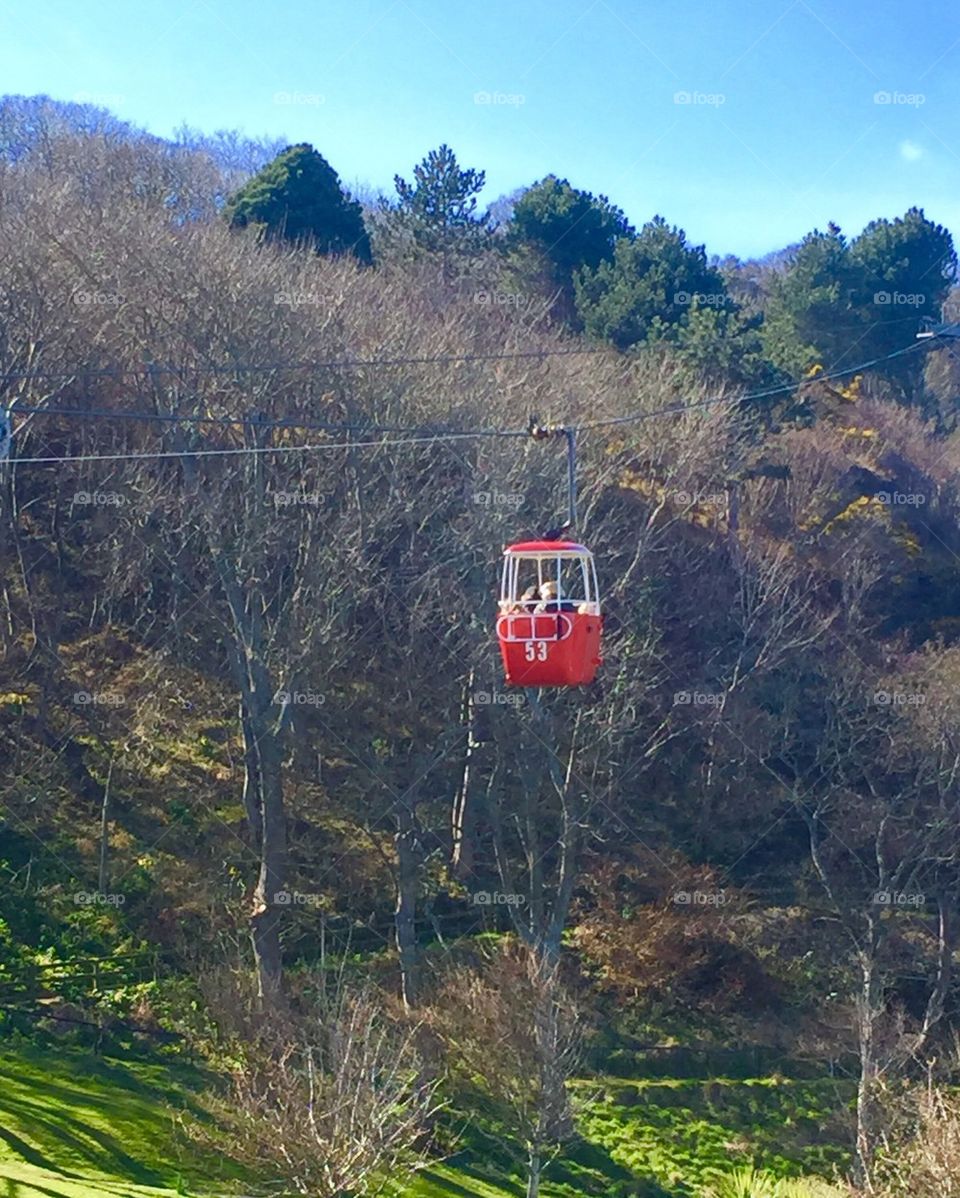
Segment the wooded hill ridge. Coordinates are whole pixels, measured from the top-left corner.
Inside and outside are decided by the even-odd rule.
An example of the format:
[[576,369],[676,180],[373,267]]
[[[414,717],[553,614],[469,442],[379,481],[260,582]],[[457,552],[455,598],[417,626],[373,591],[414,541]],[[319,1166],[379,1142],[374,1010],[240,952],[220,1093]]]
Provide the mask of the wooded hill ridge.
[[[454,1150],[443,1111],[451,1108],[519,1146],[528,1193],[547,1180],[552,1152],[584,1135],[573,1078],[592,1060],[641,1041],[769,1051],[846,1072],[853,1084],[843,1166],[865,1192],[933,1197],[922,1172],[950,1140],[960,851],[960,451],[957,358],[948,340],[916,341],[921,316],[949,320],[956,262],[951,234],[915,208],[847,237],[833,224],[768,262],[712,258],[659,216],[635,230],[615,204],[551,175],[485,212],[482,175],[441,145],[386,197],[351,196],[317,150],[184,132],[176,144],[144,135],[104,113],[34,97],[0,100],[0,401],[10,414],[9,455],[0,467],[0,755],[3,759],[0,974],[14,999],[10,1030],[69,1013],[175,1031],[237,1079],[229,1153],[270,1167],[292,1193],[353,1194]],[[523,430],[531,418],[579,426],[579,536],[596,554],[605,617],[603,669],[594,687],[536,694],[505,686],[493,636],[501,547],[563,519],[566,478],[561,445],[475,430]],[[305,1095],[326,1084],[353,1104],[316,1131]],[[909,1097],[923,1078],[945,1098],[934,1110]],[[391,1053],[390,1084],[364,1088]]]

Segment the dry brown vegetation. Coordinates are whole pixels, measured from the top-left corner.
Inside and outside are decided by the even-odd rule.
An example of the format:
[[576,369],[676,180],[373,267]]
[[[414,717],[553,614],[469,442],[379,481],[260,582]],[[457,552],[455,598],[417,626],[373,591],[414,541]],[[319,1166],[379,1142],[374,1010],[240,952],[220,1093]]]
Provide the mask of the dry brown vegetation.
[[[798,980],[793,961],[755,951],[765,903],[796,908],[827,944],[802,997],[814,1006],[829,982],[862,1061],[858,1150],[863,1180],[882,1131],[881,1078],[912,1069],[955,1008],[956,891],[960,848],[956,734],[960,440],[934,436],[914,414],[878,399],[856,399],[809,426],[779,429],[733,402],[581,434],[581,533],[598,555],[607,608],[606,668],[596,690],[513,706],[475,699],[502,691],[489,637],[495,562],[502,543],[539,530],[564,507],[560,454],[524,438],[409,442],[375,427],[523,429],[529,415],[587,423],[707,397],[665,353],[622,356],[574,340],[537,311],[477,303],[475,280],[452,281],[429,265],[364,269],[232,235],[214,216],[209,162],[104,140],[57,140],[27,166],[0,168],[0,384],[15,421],[15,458],[2,474],[0,631],[4,655],[4,806],[14,824],[65,853],[74,879],[100,875],[121,891],[139,869],[150,877],[123,914],[131,933],[155,938],[194,963],[251,930],[263,1004],[280,1001],[285,964],[317,954],[319,915],[381,933],[407,1011],[433,1004],[420,941],[441,900],[457,911],[459,933],[486,927],[470,896],[497,888],[523,898],[506,908],[531,973],[509,979],[544,1003],[524,1025],[550,1109],[518,1114],[534,1167],[564,1134],[562,1070],[543,1063],[564,1002],[551,998],[559,961],[572,947],[625,1007],[651,997],[708,1015],[753,1003],[768,1016]],[[297,1038],[271,1054],[268,1073],[243,1078],[242,1108],[261,1131],[282,1121],[292,1139],[270,1141],[314,1193],[353,1183],[310,1173],[315,1145],[343,1128],[310,1122],[310,1087],[356,1080],[358,1064]],[[944,1098],[930,1106],[915,1162],[918,1178],[948,1167],[952,1116]],[[389,1050],[368,995],[338,1015],[354,1024],[363,1070]],[[737,895],[753,913],[686,911],[669,897],[680,890]],[[500,986],[481,973],[459,980],[464,1017],[498,998]],[[379,1124],[391,1090],[349,1097],[369,1129]],[[877,893],[923,895],[923,903],[878,902]],[[468,1031],[440,1020],[437,1033],[454,1040]],[[302,704],[278,701],[281,692],[315,696]],[[75,703],[79,691],[118,701]],[[65,408],[83,418],[28,412]]]

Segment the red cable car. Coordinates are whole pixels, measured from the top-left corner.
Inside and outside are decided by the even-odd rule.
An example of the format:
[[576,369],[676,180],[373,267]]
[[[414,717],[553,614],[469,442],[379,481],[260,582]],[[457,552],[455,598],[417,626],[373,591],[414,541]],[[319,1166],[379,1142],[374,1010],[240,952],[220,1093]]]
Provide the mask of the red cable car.
[[507,682],[512,685],[535,687],[579,686],[591,683],[602,660],[600,653],[602,620],[593,554],[576,542],[543,540],[516,543],[505,548],[497,633]]

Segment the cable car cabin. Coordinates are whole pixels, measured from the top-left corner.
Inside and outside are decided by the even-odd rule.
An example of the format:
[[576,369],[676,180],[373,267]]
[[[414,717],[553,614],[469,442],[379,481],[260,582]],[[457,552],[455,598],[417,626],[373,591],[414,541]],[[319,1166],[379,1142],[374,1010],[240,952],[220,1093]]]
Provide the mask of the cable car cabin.
[[517,686],[544,687],[585,685],[591,683],[601,662],[600,647],[602,621],[594,561],[591,552],[580,544],[566,541],[531,541],[514,544],[505,548],[497,632],[507,683]]

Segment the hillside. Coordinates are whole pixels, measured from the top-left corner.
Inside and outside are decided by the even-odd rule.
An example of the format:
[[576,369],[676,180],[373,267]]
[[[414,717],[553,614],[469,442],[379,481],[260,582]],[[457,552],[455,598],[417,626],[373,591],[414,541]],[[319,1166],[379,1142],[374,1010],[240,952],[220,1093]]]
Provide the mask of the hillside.
[[[109,1195],[138,1198],[168,1194],[228,1194],[243,1191],[254,1179],[240,1177],[214,1156],[199,1154],[182,1132],[182,1119],[204,1114],[196,1099],[208,1082],[199,1071],[168,1063],[92,1057],[86,1052],[49,1046],[8,1053],[0,1063],[5,1092],[0,1109],[4,1128],[0,1175],[9,1193],[21,1198],[51,1193],[63,1198]],[[796,1169],[800,1164],[826,1169],[844,1157],[812,1128],[843,1091],[842,1084],[773,1077],[755,1079],[653,1078],[585,1080],[577,1086],[592,1093],[583,1122],[585,1140],[542,1191],[545,1195],[633,1193],[668,1194],[683,1177],[693,1180],[722,1172],[731,1151],[745,1160],[755,1151],[782,1154],[781,1167]],[[446,1163],[437,1163],[397,1192],[415,1198],[469,1193],[484,1198],[520,1192],[516,1163],[477,1134]],[[798,1125],[790,1140],[763,1147],[757,1129],[778,1120]]]
[[[957,260],[949,232],[914,209],[846,239],[835,226],[762,263],[716,265],[659,216],[636,230],[614,204],[549,175],[518,195],[501,230],[475,204],[482,179],[443,144],[373,213],[363,210],[315,148],[303,142],[243,171],[198,145],[163,145],[132,128],[19,101],[0,110],[0,378],[9,425],[0,472],[0,872],[1,1172],[12,1194],[293,1193],[352,1198],[407,1183],[409,1194],[728,1198],[740,1170],[756,1167],[752,1198],[851,1184],[887,1198],[931,1198],[920,1167],[951,1129],[958,1005],[960,450],[949,350],[917,342],[875,288],[900,294],[934,271],[938,309],[948,298]],[[599,618],[576,570],[582,540],[595,557],[603,616],[602,665],[590,686],[508,686],[497,645],[497,616],[552,620],[559,633],[526,636],[533,666],[557,649],[562,621]],[[497,602],[503,548],[559,526],[573,498],[577,523],[524,561],[530,575]]]

